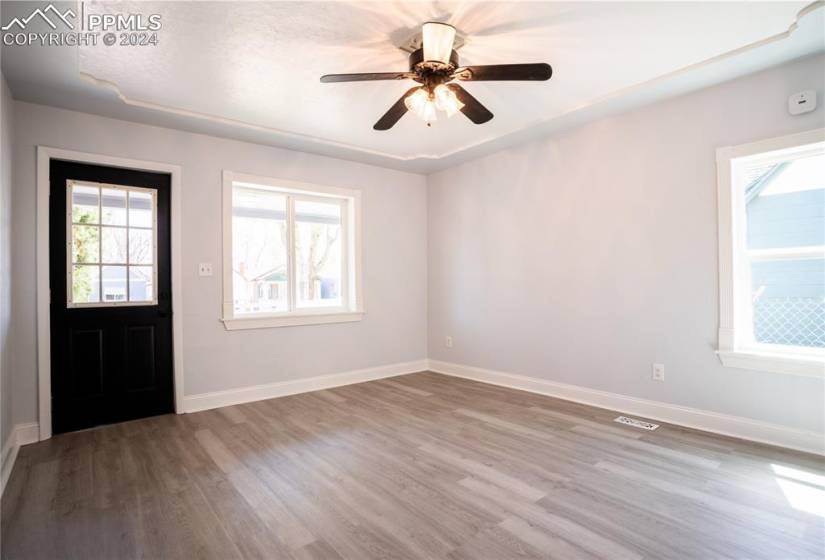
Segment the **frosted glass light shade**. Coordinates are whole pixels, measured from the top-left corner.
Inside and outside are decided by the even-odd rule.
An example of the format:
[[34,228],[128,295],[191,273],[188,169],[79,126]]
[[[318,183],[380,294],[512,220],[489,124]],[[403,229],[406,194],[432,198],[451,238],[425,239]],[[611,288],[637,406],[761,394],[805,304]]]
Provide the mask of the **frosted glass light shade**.
[[425,104],[429,101],[427,93],[423,88],[421,88],[405,98],[404,102],[408,110],[419,113]]
[[435,61],[447,64],[450,62],[450,56],[453,46],[455,35],[455,28],[448,24],[436,22],[427,22],[422,27],[422,34],[424,61]]
[[434,91],[435,104],[437,109],[445,112],[448,118],[452,116],[462,109],[465,105],[460,101],[459,101],[455,93],[443,84],[436,87]]
[[435,104],[430,98],[428,93],[423,89],[419,89],[404,100],[405,104],[408,109],[423,120],[429,122],[437,120],[437,116]]

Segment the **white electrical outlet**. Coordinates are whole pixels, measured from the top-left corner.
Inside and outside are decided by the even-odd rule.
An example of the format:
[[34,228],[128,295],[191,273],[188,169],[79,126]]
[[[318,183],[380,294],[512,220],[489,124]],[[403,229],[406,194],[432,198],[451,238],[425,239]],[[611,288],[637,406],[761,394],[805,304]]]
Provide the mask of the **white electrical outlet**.
[[452,348],[453,346],[453,340],[451,336],[446,336],[445,340],[445,344],[447,348]]
[[213,275],[212,267],[212,263],[200,263],[198,269],[199,276],[204,277],[208,277]]
[[652,380],[659,381],[663,382],[665,378],[665,374],[664,365],[659,363],[654,363],[652,366]]

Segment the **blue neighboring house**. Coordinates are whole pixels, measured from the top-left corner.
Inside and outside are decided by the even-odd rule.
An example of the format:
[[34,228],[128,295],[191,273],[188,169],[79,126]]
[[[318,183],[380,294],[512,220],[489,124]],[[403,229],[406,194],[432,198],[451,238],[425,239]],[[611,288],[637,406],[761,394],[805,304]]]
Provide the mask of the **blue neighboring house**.
[[[751,276],[753,293],[754,333],[757,342],[815,347],[825,347],[825,259],[817,249],[825,246],[825,185],[805,185],[796,183],[803,174],[794,172],[795,161],[772,166],[753,179],[746,189],[747,217],[747,241],[749,253],[764,250],[803,249],[804,256],[793,257],[789,255],[759,256],[751,257]],[[825,158],[819,158],[821,164],[825,166]]]

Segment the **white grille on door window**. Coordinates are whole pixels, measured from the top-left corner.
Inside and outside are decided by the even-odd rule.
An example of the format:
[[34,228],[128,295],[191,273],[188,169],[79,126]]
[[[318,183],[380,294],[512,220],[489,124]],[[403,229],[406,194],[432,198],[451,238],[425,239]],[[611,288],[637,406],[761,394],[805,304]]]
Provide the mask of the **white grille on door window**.
[[155,189],[77,181],[67,181],[67,307],[92,307],[126,305],[153,305],[157,303],[157,220],[156,193]]

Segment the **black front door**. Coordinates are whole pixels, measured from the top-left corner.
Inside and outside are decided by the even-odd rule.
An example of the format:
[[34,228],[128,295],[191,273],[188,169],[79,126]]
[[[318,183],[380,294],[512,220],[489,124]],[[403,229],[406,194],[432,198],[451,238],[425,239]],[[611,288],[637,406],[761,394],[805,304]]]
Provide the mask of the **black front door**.
[[173,412],[170,228],[170,175],[164,174],[53,160],[50,164],[50,248],[52,429],[58,433],[109,423]]

